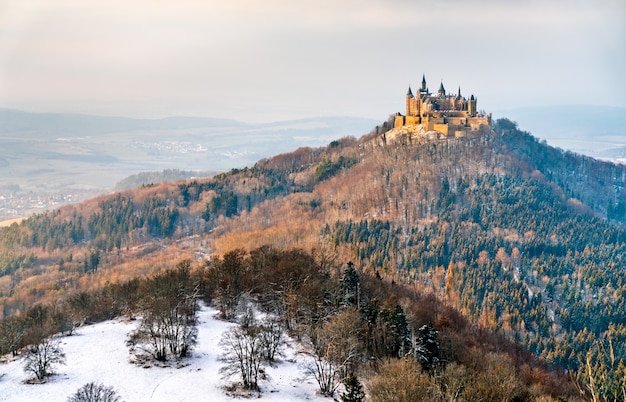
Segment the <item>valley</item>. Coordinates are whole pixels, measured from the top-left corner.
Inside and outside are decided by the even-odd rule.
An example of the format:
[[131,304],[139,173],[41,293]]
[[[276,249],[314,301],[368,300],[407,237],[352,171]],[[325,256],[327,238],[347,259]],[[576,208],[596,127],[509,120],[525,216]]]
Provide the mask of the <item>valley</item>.
[[157,120],[147,120],[79,115],[39,114],[0,109],[0,220],[26,216],[62,205],[74,203],[114,190],[116,184],[129,176],[144,172],[161,172],[165,170],[179,170],[194,172],[200,177],[210,176],[216,173],[251,165],[260,159],[303,146],[321,146],[340,135],[360,135],[374,126],[375,120],[334,117],[259,124],[250,124],[228,120],[191,118],[172,118]]

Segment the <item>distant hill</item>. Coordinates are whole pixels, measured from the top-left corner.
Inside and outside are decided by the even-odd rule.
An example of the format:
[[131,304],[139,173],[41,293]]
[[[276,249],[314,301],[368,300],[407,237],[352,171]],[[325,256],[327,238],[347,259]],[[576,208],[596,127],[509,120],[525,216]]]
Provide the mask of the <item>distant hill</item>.
[[120,117],[86,115],[82,114],[36,113],[10,109],[0,109],[0,135],[12,135],[17,133],[31,137],[54,139],[60,136],[66,137],[99,135],[103,134],[139,130],[166,130],[189,129],[201,127],[214,127],[219,126],[226,127],[243,126],[247,124],[232,120],[222,119],[191,117],[171,117],[159,119],[140,119]]
[[[3,203],[0,198],[0,220],[29,215],[34,212],[71,201],[75,202],[92,196],[110,191],[116,183],[133,174],[170,169],[219,172],[252,165],[260,159],[305,146],[321,146],[343,135],[359,136],[369,131],[376,121],[367,119],[344,117],[325,117],[258,124],[252,124],[222,119],[187,117],[173,117],[151,120],[69,114],[49,114],[0,109],[0,196],[14,201]],[[27,197],[24,203],[15,197]]]
[[129,190],[146,185],[155,185],[155,184],[167,181],[179,181],[211,177],[220,172],[212,171],[188,171],[176,169],[167,169],[159,172],[141,172],[130,176],[116,183],[114,190],[119,191]]
[[512,109],[494,112],[495,116],[506,117],[518,123],[520,129],[528,131],[552,145],[590,156],[614,160],[626,158],[626,108],[588,105],[565,105],[561,106],[531,107]]

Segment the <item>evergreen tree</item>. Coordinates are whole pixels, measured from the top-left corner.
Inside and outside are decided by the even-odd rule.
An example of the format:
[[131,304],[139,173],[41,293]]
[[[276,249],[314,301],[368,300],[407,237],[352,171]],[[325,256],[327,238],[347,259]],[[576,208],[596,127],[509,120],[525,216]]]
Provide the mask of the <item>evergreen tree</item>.
[[344,272],[340,282],[342,293],[342,302],[344,306],[353,306],[357,304],[359,300],[359,278],[357,273],[352,262],[348,262],[347,267]]
[[413,348],[412,353],[421,365],[423,369],[430,373],[434,370],[436,365],[440,361],[439,357],[440,353],[440,345],[437,338],[437,332],[432,325],[423,325],[418,329],[419,337],[416,341],[413,342]]
[[353,373],[349,373],[345,378],[343,382],[345,387],[345,391],[340,397],[341,402],[362,402],[365,398],[365,394],[362,386],[357,377]]

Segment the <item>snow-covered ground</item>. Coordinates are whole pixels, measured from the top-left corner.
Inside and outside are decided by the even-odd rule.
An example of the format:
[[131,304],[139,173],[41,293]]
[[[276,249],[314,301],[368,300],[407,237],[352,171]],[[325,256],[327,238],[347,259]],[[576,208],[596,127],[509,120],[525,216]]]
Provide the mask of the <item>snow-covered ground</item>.
[[[218,372],[222,364],[219,360],[220,351],[218,344],[224,331],[234,324],[215,319],[216,310],[203,306],[199,314],[198,343],[191,358],[184,362],[189,364],[182,368],[142,368],[130,363],[130,355],[125,344],[128,334],[138,323],[118,319],[80,328],[71,336],[61,338],[63,351],[66,355],[66,365],[57,366],[56,373],[46,383],[29,385],[24,382],[30,376],[23,371],[23,362],[20,358],[0,365],[0,401],[11,401],[64,402],[86,383],[95,381],[114,388],[125,402],[158,401],[174,402],[179,401],[232,401],[236,399],[226,395],[222,388],[226,383]],[[290,340],[284,358],[272,367],[266,367],[267,379],[260,382],[262,401],[327,401],[331,400],[316,394],[317,384],[313,378],[306,378],[302,365],[308,357],[297,352],[297,346]]]

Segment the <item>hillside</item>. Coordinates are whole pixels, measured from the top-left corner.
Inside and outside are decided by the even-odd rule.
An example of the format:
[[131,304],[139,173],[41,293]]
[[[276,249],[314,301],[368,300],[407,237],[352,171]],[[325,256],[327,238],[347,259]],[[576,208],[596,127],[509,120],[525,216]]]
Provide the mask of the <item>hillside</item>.
[[[5,316],[26,309],[38,300],[51,300],[84,289],[95,289],[107,282],[122,281],[175,265],[182,257],[203,260],[210,254],[223,255],[236,248],[252,250],[265,245],[287,249],[297,247],[309,250],[321,266],[339,266],[351,260],[361,273],[401,283],[462,312],[472,324],[525,346],[554,366],[578,372],[580,384],[588,384],[590,372],[604,372],[616,379],[625,365],[620,359],[607,362],[603,353],[611,342],[617,356],[624,356],[626,314],[623,258],[626,247],[626,191],[626,168],[550,147],[506,120],[499,120],[492,130],[457,139],[435,139],[387,134],[387,122],[360,139],[345,137],[320,148],[304,148],[257,162],[253,167],[233,170],[210,179],[143,187],[27,219],[1,231],[2,260],[0,286]],[[451,315],[431,321],[442,332]],[[588,360],[598,367],[585,365]]]
[[[198,401],[202,400],[219,401],[233,401],[239,398],[226,395],[223,390],[226,382],[221,380],[219,370],[221,363],[219,359],[221,352],[218,344],[223,334],[233,324],[214,318],[217,313],[214,309],[202,308],[199,317],[199,342],[194,358],[181,368],[174,367],[162,368],[157,367],[145,368],[130,364],[128,353],[125,347],[128,333],[136,326],[136,322],[123,319],[108,321],[80,328],[74,335],[64,338],[62,343],[67,363],[59,366],[55,375],[44,384],[34,386],[23,382],[28,376],[22,369],[22,361],[15,359],[2,368],[4,375],[1,380],[0,401],[38,401],[63,402],[84,384],[94,381],[104,384],[115,384],[114,389],[125,401]],[[283,360],[268,369],[267,380],[261,384],[265,392],[263,401],[326,400],[321,397],[316,397],[314,379],[307,379],[300,366],[308,357],[298,351],[291,342]]]

